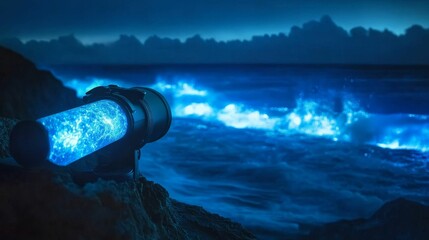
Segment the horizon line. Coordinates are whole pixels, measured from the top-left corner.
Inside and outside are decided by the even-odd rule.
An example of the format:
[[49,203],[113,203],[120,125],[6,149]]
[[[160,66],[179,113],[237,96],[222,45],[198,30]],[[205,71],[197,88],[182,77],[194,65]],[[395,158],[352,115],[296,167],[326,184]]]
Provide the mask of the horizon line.
[[118,63],[78,63],[74,64],[66,63],[62,63],[58,64],[45,64],[44,67],[86,67],[84,66],[91,67],[105,66],[120,67],[168,67],[175,66],[182,67],[205,66],[209,67],[242,66],[250,66],[273,67],[277,66],[296,67],[310,67],[323,68],[327,67],[350,68],[381,68],[379,67],[388,68],[410,68],[425,69],[429,68],[429,64],[382,64],[360,63],[154,63],[150,64],[146,63]]

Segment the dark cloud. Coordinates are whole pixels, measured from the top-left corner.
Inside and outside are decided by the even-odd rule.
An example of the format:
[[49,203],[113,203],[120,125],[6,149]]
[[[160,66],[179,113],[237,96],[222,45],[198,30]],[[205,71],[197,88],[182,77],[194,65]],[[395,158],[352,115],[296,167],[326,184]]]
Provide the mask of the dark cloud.
[[114,42],[106,44],[97,44],[85,45],[72,35],[65,36],[49,41],[31,41],[24,43],[15,38],[1,40],[0,44],[17,51],[40,64],[78,64],[82,63],[99,64],[153,64],[198,63],[262,63],[275,64],[279,63],[306,64],[429,64],[429,46],[425,43],[429,42],[429,30],[417,25],[407,28],[405,35],[397,35],[387,30],[381,31],[359,27],[347,31],[335,24],[330,17],[326,16],[317,21],[306,22],[302,27],[293,27],[288,35],[282,34],[256,36],[248,41],[241,41],[237,40],[225,42],[206,39],[196,35],[183,41],[175,39],[153,36],[142,42],[134,36],[122,35]]
[[256,34],[284,32],[293,25],[328,14],[338,21],[341,25],[350,28],[357,25],[368,27],[382,28],[387,27],[396,31],[402,31],[407,25],[416,24],[429,25],[429,2],[420,0],[405,1],[395,0],[371,1],[367,0],[346,2],[337,0],[320,1],[312,0],[307,1],[257,0],[209,0],[205,1],[195,0],[174,1],[170,0],[151,1],[147,0],[95,0],[91,1],[77,0],[15,0],[15,1],[0,1],[0,36],[14,36],[26,38],[51,38],[55,36],[73,33],[87,40],[116,36],[121,33],[132,34],[142,38],[155,34],[174,37],[185,37],[197,34],[210,37],[225,38],[234,38],[247,37]]

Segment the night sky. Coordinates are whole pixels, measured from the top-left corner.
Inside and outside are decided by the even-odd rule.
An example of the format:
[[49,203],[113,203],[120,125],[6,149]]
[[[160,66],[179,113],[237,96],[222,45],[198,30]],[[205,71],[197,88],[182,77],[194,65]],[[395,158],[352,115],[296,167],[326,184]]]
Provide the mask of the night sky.
[[48,39],[67,34],[74,34],[85,42],[109,41],[117,38],[119,34],[132,34],[142,39],[155,34],[160,36],[167,37],[185,38],[197,34],[207,38],[212,37],[219,40],[238,39],[247,39],[254,35],[270,33],[288,32],[291,26],[300,25],[310,20],[315,20],[324,15],[329,15],[339,25],[347,29],[357,26],[369,27],[381,30],[387,28],[396,33],[403,33],[404,29],[414,24],[418,24],[429,27],[429,0],[381,0],[377,1],[369,0],[353,1],[331,0],[320,1],[312,0],[305,1],[299,0],[193,0],[174,1],[170,0],[50,0],[13,0],[15,1],[0,1],[0,37],[18,37],[24,40],[35,39]]

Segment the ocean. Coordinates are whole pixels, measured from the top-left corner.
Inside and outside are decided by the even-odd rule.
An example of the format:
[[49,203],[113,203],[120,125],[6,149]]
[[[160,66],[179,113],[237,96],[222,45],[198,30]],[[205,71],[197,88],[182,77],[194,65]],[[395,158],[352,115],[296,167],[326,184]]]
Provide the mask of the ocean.
[[152,87],[165,95],[171,105],[173,122],[169,133],[159,141],[147,145],[143,148],[140,166],[143,175],[165,187],[174,199],[199,206],[241,223],[262,239],[283,239],[304,234],[314,226],[333,221],[368,217],[386,201],[401,197],[429,204],[429,67],[418,66],[264,65],[170,65],[156,66],[122,65],[61,65],[46,67],[66,85],[76,90],[79,96],[96,86],[114,84],[124,87],[143,86]]

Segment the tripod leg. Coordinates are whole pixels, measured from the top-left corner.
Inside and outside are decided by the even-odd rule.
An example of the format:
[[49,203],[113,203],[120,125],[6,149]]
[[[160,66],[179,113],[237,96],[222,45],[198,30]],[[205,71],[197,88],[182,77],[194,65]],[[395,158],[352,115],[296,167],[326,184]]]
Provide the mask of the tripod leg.
[[134,180],[137,180],[140,176],[141,174],[139,168],[139,161],[141,156],[141,152],[140,149],[138,149],[134,151],[134,167],[133,174]]

